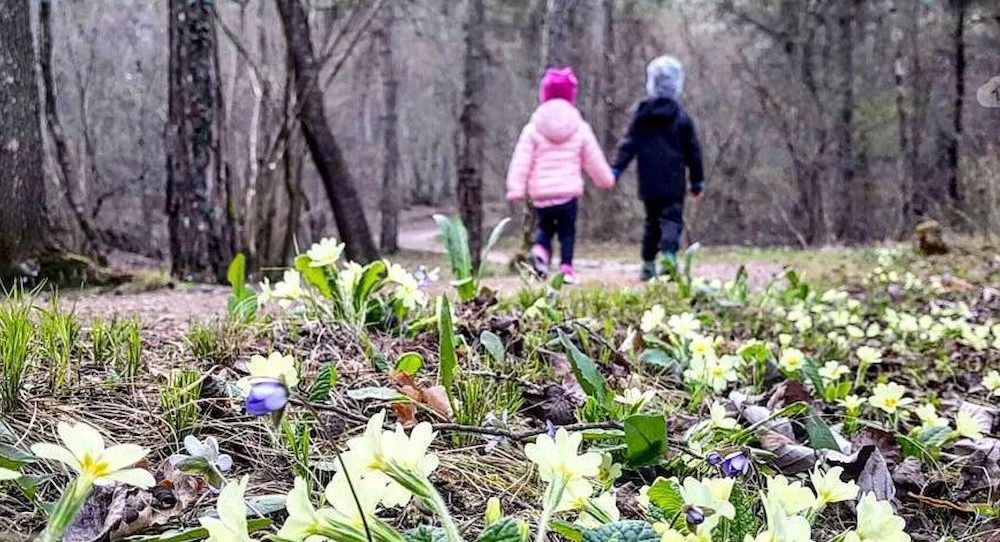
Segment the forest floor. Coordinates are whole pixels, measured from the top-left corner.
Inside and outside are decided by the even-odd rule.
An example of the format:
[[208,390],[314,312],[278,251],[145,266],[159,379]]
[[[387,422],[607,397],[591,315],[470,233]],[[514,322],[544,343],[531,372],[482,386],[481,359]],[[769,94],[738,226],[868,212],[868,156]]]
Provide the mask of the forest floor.
[[[113,289],[89,288],[64,293],[62,302],[74,308],[77,315],[84,319],[138,317],[147,331],[164,333],[173,337],[182,336],[193,322],[207,321],[225,314],[229,289],[225,286],[186,283],[170,280],[165,271],[156,267],[156,263],[125,256],[112,259],[127,271],[136,273],[137,280]],[[692,274],[707,280],[732,280],[741,265],[746,266],[750,287],[758,289],[769,283],[789,265],[812,267],[816,277],[845,272],[848,267],[857,263],[851,252],[840,249],[812,252],[784,249],[755,249],[735,247],[709,247],[704,250]],[[575,265],[580,286],[638,288],[640,266],[637,256],[638,246],[625,243],[597,243],[582,241],[578,245]],[[430,208],[417,208],[406,213],[400,233],[401,252],[391,258],[409,269],[442,267],[442,279],[431,288],[434,295],[448,289],[445,253],[438,239],[438,230],[432,216],[438,210]],[[524,279],[509,265],[515,252],[513,243],[506,243],[490,255],[486,285],[499,294],[508,295],[524,286]]]

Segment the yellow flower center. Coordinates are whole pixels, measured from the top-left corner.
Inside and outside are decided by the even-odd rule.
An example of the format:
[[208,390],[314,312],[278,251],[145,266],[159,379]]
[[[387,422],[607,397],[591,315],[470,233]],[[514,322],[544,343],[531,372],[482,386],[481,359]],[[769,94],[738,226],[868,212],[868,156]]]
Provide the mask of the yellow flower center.
[[81,471],[95,478],[106,476],[109,472],[109,466],[107,462],[97,460],[88,453],[86,452],[80,460]]
[[884,399],[884,405],[888,407],[893,407],[897,406],[898,402],[896,398],[892,397],[888,397]]

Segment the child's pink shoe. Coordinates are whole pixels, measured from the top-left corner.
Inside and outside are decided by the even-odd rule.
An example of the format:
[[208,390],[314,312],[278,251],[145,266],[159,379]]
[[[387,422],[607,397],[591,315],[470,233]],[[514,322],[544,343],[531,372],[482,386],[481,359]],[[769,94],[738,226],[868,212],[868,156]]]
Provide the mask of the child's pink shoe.
[[565,284],[576,284],[576,277],[574,269],[572,265],[568,264],[562,264],[560,267],[560,271],[563,275]]
[[539,244],[536,244],[532,246],[530,253],[530,258],[532,267],[536,274],[543,278],[547,277],[550,258],[549,251]]

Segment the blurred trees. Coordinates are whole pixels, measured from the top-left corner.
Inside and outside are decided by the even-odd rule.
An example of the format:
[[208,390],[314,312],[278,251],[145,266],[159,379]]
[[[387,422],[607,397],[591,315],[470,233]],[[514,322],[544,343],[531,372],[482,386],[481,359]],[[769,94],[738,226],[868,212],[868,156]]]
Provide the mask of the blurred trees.
[[[476,2],[357,0],[330,2],[224,0],[185,2],[185,10],[214,5],[210,18],[197,13],[190,25],[202,36],[190,80],[177,79],[181,59],[164,54],[183,43],[167,2],[108,0],[104,2],[44,2],[24,15],[22,3],[10,3],[6,12],[40,30],[33,58],[42,94],[37,97],[45,183],[35,183],[51,206],[42,216],[73,250],[108,250],[163,260],[171,251],[167,186],[182,180],[199,195],[186,202],[182,213],[207,226],[176,251],[245,251],[259,270],[285,265],[296,250],[324,236],[373,240],[365,219],[381,211],[381,244],[390,251],[394,229],[405,249],[414,219],[436,208],[456,206],[474,224],[479,186],[486,220],[514,212],[503,200],[503,175],[517,133],[537,103],[537,80],[545,64],[571,64],[580,81],[579,106],[609,151],[628,120],[630,106],[644,96],[645,62],[662,53],[679,57],[689,71],[683,102],[698,124],[706,151],[707,197],[689,211],[690,241],[739,244],[859,243],[904,235],[924,216],[970,231],[1000,229],[1000,153],[997,148],[1000,110],[979,105],[972,94],[995,75],[1000,39],[1000,6],[984,0],[830,0],[664,2],[651,0],[514,0],[482,3],[482,31],[471,37],[462,26]],[[639,231],[632,173],[627,174],[613,194],[589,190],[583,201],[579,231],[596,238],[635,240]],[[480,76],[467,76],[468,37],[481,38]],[[286,40],[282,15],[299,11],[295,27],[311,38]],[[21,109],[0,121],[5,134],[21,126]],[[192,92],[182,108],[175,90],[184,81]],[[217,265],[201,261],[198,274],[217,276]],[[364,241],[361,252],[371,257],[375,243]]]

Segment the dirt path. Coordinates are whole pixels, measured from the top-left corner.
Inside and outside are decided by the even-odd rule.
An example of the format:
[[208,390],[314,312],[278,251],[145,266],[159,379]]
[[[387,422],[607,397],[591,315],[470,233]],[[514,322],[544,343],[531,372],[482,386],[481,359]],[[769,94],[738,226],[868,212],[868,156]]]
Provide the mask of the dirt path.
[[[575,259],[575,268],[580,284],[600,284],[616,287],[628,287],[641,285],[639,278],[640,266],[638,261],[615,258],[607,259],[592,259],[583,254]],[[438,230],[430,212],[422,216],[412,215],[400,232],[399,240],[401,248],[413,251],[443,254],[444,249],[438,239]],[[742,262],[747,268],[749,282],[752,288],[762,288],[783,271],[783,266],[774,262]],[[730,280],[735,277],[741,262],[695,263],[694,275],[709,280]],[[500,276],[486,279],[487,284],[492,288],[503,293],[515,292],[521,285],[521,280],[515,276]],[[507,267],[511,258],[510,254],[494,251],[490,254],[489,262]]]

